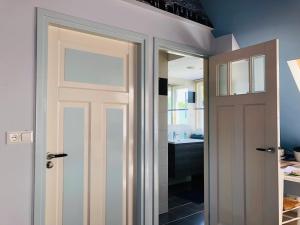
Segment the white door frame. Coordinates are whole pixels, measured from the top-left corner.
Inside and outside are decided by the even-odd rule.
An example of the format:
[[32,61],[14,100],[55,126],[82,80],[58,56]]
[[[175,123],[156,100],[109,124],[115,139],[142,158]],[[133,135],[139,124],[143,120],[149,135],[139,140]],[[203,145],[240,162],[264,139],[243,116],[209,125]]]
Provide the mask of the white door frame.
[[[159,102],[158,86],[159,74],[159,50],[169,50],[207,59],[208,59],[209,54],[208,50],[198,49],[195,47],[166,40],[158,38],[154,38],[154,60],[153,67],[154,74],[153,79],[154,91],[153,95],[154,95],[153,101],[154,109],[153,128],[154,132],[154,145],[153,168],[153,207],[154,211],[152,215],[153,215],[153,225],[159,225],[159,164],[158,159],[159,155],[158,146],[158,136],[159,114],[158,110]],[[209,153],[208,120],[208,77],[209,73],[208,68],[208,61],[206,67],[207,72],[204,76],[204,90],[205,94],[204,105],[205,110],[204,117],[205,115],[204,122],[205,131],[204,140],[204,191],[205,219],[205,224],[209,225],[209,181]]]
[[151,159],[145,154],[152,151],[151,146],[145,145],[145,138],[151,136],[152,128],[146,121],[152,121],[152,115],[145,109],[151,104],[148,92],[152,94],[151,85],[144,82],[149,79],[147,70],[148,66],[148,37],[145,35],[93,22],[86,20],[43,9],[37,8],[37,51],[36,56],[37,60],[36,69],[36,115],[35,138],[35,161],[34,206],[34,225],[45,225],[45,202],[46,148],[46,141],[47,91],[48,35],[48,24],[60,27],[65,27],[84,32],[115,39],[131,42],[138,45],[138,76],[137,85],[137,108],[138,114],[137,135],[137,167],[136,171],[137,177],[136,216],[136,224],[149,224],[146,220],[145,213],[146,209],[151,202],[146,201],[148,195],[144,188],[148,185],[149,177],[147,172],[151,167]]

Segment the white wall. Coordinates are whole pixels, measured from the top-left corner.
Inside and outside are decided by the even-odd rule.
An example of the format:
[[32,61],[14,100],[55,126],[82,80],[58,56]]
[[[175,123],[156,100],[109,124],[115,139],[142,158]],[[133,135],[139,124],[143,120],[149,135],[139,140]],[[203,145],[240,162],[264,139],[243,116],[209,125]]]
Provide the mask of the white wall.
[[[150,39],[154,36],[203,48],[206,53],[212,48],[212,36],[209,30],[203,26],[186,23],[184,21],[155,12],[147,10],[120,0],[4,0],[0,0],[0,175],[1,179],[0,194],[0,225],[32,225],[33,188],[34,152],[33,145],[5,145],[5,132],[25,129],[34,130],[35,112],[35,25],[35,6],[79,17],[98,22],[115,26],[142,33],[148,34]],[[152,74],[152,61],[149,61],[149,73]],[[153,50],[151,44],[149,50]]]
[[[159,113],[158,138],[158,144],[159,158],[158,156],[159,164],[159,214],[166,213],[168,210],[168,170],[168,96],[160,95],[158,101],[159,101],[158,108]],[[164,51],[159,51],[159,77],[168,79],[168,53]]]
[[213,47],[214,51],[213,49],[214,54],[217,54],[230,51],[239,49],[240,48],[238,43],[235,38],[233,34],[227,34],[229,35],[224,35],[214,39]]

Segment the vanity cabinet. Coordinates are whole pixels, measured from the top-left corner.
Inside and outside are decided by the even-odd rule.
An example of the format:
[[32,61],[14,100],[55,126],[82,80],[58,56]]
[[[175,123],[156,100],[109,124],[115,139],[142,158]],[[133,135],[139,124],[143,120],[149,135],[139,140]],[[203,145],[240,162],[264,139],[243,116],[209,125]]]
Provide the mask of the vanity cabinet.
[[175,144],[171,143],[168,144],[168,158],[169,178],[181,178],[189,176],[196,176],[200,175],[203,176],[204,172],[204,147],[203,142],[198,142],[196,143],[179,143]]

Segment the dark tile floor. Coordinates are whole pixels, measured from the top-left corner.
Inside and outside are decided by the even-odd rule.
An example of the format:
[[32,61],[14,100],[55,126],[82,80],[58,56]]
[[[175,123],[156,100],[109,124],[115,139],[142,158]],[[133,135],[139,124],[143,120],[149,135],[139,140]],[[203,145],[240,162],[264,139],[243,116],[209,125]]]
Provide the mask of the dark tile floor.
[[175,196],[170,196],[169,199],[169,211],[166,213],[160,215],[159,220],[159,224],[162,225],[204,225],[204,207],[203,203],[201,204],[195,203],[185,199]]
[[192,182],[187,182],[169,186],[169,200],[172,196],[176,196],[180,198],[190,202],[199,203],[199,204],[204,202],[204,187],[202,182],[201,184],[201,179],[199,182],[199,177],[198,179],[194,179],[196,180]]
[[168,225],[204,225],[204,214],[203,212],[200,212],[196,213],[185,218],[183,218],[177,221],[169,223]]

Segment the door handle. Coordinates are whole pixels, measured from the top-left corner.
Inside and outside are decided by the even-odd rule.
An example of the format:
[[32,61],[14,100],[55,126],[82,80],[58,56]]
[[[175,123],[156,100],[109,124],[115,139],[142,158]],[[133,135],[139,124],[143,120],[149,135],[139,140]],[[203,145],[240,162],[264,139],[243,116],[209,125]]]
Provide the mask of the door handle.
[[271,153],[275,152],[275,148],[269,147],[271,148],[256,148],[257,151],[270,152]]
[[56,158],[60,158],[68,156],[69,155],[65,153],[61,153],[59,154],[47,154],[47,160],[50,160]]

